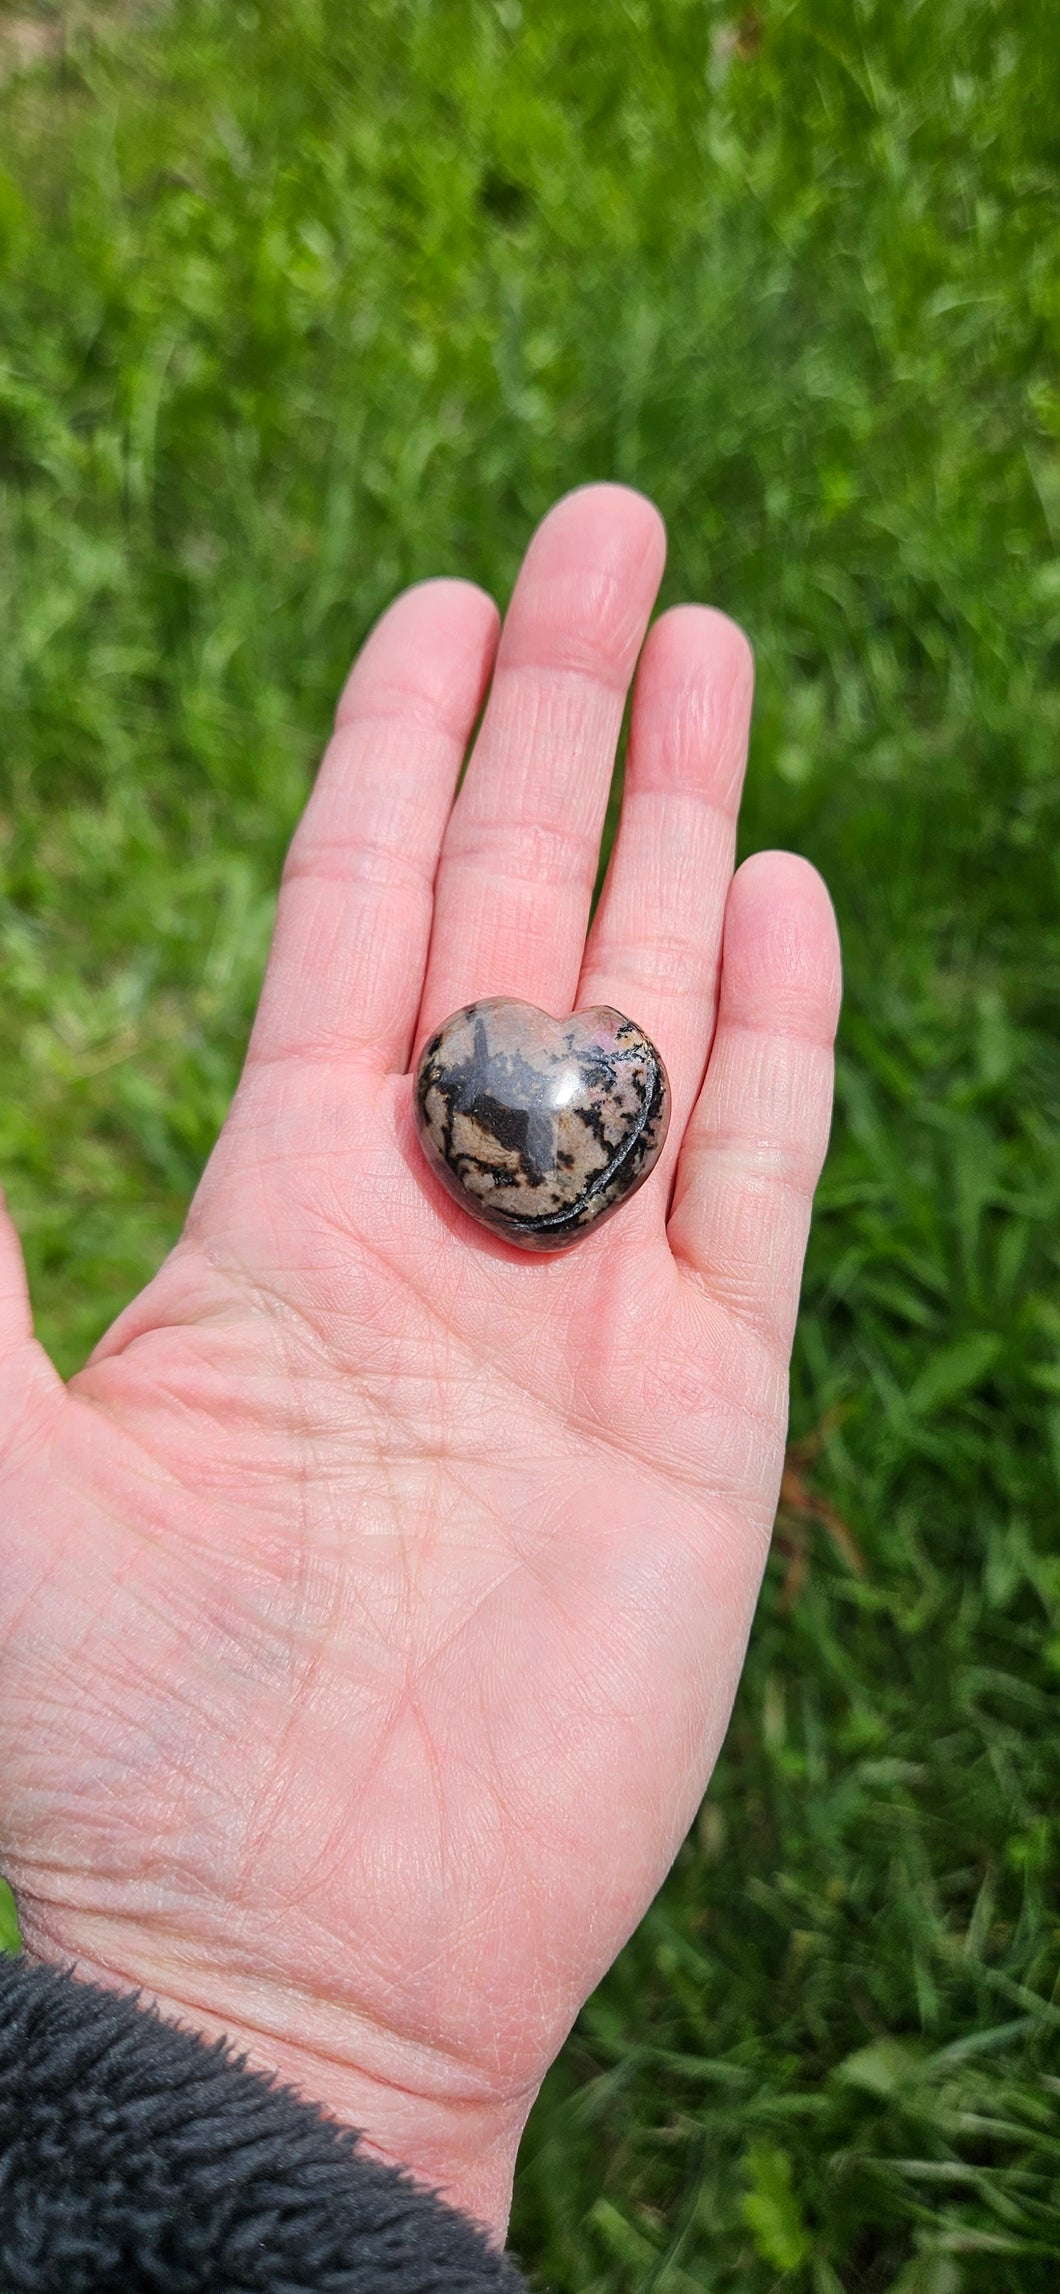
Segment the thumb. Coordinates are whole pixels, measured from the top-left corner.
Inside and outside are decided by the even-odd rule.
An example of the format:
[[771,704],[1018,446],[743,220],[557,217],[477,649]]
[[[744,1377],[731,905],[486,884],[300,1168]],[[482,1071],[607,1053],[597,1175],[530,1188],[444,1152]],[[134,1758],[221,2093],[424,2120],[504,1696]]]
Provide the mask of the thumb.
[[42,1350],[35,1344],[27,1277],[20,1243],[0,1188],[0,1453],[8,1435],[16,1431],[29,1397],[30,1385],[39,1386],[41,1372],[46,1368],[49,1380],[59,1386],[61,1382]]
[[2,1189],[0,1189],[0,1366],[6,1365],[9,1356],[25,1347],[33,1337],[31,1310],[24,1260],[17,1234],[7,1209]]

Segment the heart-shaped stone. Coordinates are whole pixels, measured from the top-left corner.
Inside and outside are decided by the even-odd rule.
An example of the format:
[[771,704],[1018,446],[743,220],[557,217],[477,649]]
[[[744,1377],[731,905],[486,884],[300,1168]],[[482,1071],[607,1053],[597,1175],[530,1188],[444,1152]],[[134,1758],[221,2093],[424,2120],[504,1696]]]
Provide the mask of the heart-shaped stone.
[[595,1229],[638,1189],[653,1168],[664,1142],[671,1103],[665,1068],[653,1044],[636,1024],[611,1007],[593,1007],[561,1021],[521,1001],[500,997],[474,1003],[453,1014],[425,1045],[416,1070],[414,1101],[419,1134],[427,1159],[446,1189],[471,1216],[522,1249],[540,1252],[562,1251]]

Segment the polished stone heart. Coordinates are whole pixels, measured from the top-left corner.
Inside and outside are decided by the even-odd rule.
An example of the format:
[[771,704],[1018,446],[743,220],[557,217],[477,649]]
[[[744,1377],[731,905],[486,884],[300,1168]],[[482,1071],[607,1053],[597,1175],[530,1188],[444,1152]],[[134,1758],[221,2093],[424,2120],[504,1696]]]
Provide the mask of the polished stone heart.
[[428,1161],[449,1193],[479,1222],[523,1249],[544,1253],[565,1249],[593,1231],[638,1189],[653,1168],[665,1139],[671,1105],[666,1071],[654,1045],[636,1024],[610,1007],[593,1007],[562,1021],[513,998],[493,998],[471,1004],[452,1015],[425,1045],[417,1068],[414,1100],[419,1134]]

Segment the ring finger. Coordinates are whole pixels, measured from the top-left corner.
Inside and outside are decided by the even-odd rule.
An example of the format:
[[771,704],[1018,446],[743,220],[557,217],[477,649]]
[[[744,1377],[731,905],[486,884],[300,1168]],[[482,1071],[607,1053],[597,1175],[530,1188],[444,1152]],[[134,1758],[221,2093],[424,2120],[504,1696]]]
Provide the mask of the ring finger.
[[[577,998],[580,1007],[598,1003],[616,1006],[643,1027],[656,1043],[670,1075],[673,1109],[667,1159],[671,1168],[703,1076],[714,1026],[723,918],[733,864],[737,816],[745,767],[753,683],[751,650],[740,629],[723,614],[701,606],[681,606],[665,614],[653,628],[638,671],[619,830],[599,906],[594,919]],[[639,1216],[657,1216],[666,1190],[651,1189]]]

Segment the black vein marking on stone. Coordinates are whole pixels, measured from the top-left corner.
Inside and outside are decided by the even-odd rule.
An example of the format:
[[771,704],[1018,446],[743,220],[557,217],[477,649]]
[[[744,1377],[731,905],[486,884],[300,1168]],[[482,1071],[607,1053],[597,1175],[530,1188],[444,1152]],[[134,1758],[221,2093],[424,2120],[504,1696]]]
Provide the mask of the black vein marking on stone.
[[504,1216],[505,1227],[532,1233],[560,1234],[566,1229],[586,1224],[606,1205],[599,1199],[614,1191],[616,1182],[625,1178],[627,1166],[636,1160],[638,1148],[662,1106],[665,1087],[661,1063],[652,1056],[650,1063],[653,1073],[652,1089],[645,1096],[639,1119],[627,1137],[613,1153],[607,1166],[593,1177],[578,1200],[559,1213],[525,1217],[512,1213]]
[[537,1186],[546,1184],[553,1159],[553,1123],[549,1114],[533,1107],[527,1108],[508,1105],[486,1092],[479,1094],[461,1109],[484,1131],[496,1139],[501,1147],[516,1154],[531,1184]]

